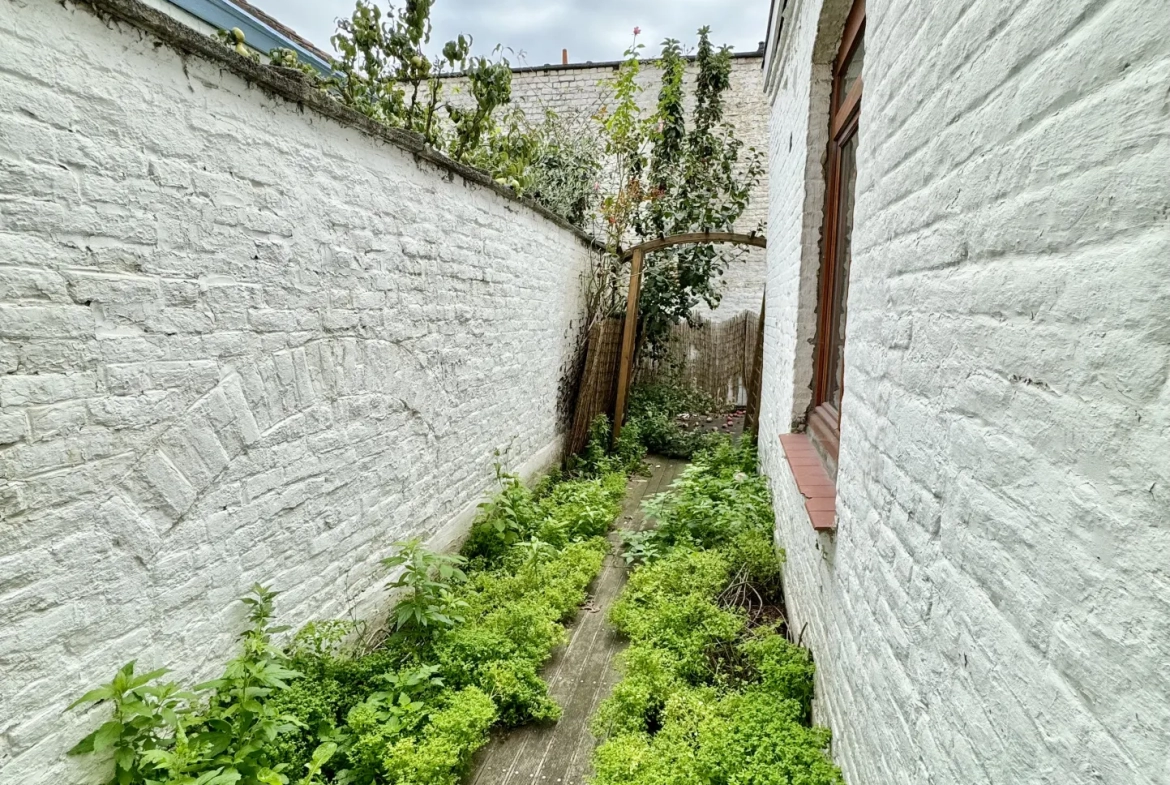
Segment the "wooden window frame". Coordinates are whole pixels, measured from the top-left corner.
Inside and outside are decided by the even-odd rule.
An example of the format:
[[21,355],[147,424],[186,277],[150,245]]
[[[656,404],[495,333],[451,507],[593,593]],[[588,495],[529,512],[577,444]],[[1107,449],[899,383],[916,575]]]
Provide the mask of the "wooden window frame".
[[829,398],[832,385],[834,342],[831,335],[834,325],[837,265],[836,258],[839,241],[841,190],[841,151],[857,132],[863,86],[860,74],[846,94],[843,89],[845,69],[864,37],[866,15],[865,0],[856,0],[847,18],[838,53],[833,65],[833,80],[830,117],[827,188],[824,218],[825,224],[818,305],[817,341],[814,368],[813,403],[808,429],[809,434],[831,467],[830,474],[835,476],[840,434],[840,412]]

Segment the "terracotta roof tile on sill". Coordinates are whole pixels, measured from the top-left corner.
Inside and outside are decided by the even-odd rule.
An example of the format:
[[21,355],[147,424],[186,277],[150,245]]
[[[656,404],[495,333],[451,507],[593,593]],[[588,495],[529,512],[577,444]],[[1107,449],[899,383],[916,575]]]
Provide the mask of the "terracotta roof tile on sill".
[[806,434],[781,434],[780,440],[798,488],[805,500],[805,505],[812,527],[817,531],[834,531],[836,526],[835,513],[836,490],[834,483],[827,473],[819,456]]
[[835,515],[833,512],[814,512],[809,514],[811,523],[814,530],[819,531],[826,531],[830,532],[835,531],[836,526]]
[[835,512],[835,497],[813,497],[807,499],[805,506],[810,513],[819,511],[830,512]]

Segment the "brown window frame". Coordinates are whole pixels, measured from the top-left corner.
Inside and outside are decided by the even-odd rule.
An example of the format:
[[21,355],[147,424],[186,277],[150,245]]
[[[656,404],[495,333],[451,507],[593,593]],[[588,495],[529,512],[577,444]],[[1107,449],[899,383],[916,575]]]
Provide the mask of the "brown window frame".
[[836,261],[840,224],[839,217],[842,193],[842,150],[857,132],[863,85],[859,74],[847,94],[843,89],[846,68],[864,37],[866,13],[865,0],[856,0],[847,18],[838,53],[833,65],[833,82],[831,104],[828,161],[828,173],[818,309],[817,340],[814,368],[813,403],[807,431],[830,465],[830,474],[835,475],[839,450],[840,428],[840,412],[830,399],[833,380],[833,354],[837,346],[831,336],[838,307],[835,301],[837,265]]

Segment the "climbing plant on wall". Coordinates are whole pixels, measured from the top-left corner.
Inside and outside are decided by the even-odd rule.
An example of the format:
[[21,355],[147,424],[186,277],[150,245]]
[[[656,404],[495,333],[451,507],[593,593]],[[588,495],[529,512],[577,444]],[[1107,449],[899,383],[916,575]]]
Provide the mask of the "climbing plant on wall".
[[[748,206],[751,191],[763,173],[762,152],[745,148],[724,116],[724,94],[730,86],[731,50],[727,45],[716,50],[711,43],[709,27],[700,28],[696,58],[697,72],[693,90],[694,107],[689,120],[685,111],[684,66],[680,43],[672,38],[664,42],[662,53],[662,80],[658,98],[657,119],[651,133],[652,148],[647,173],[649,197],[637,216],[634,228],[640,240],[689,232],[730,230]],[[717,306],[720,299],[718,280],[735,253],[709,244],[678,247],[651,255],[647,258],[639,308],[640,342],[652,351],[661,346],[672,325],[691,318],[697,305]]]
[[[611,101],[597,117],[607,153],[613,163],[600,200],[600,225],[615,265],[600,272],[609,296],[602,299],[612,314],[624,306],[624,271],[617,263],[621,247],[654,238],[689,232],[730,230],[747,208],[751,192],[763,174],[762,152],[744,146],[724,116],[724,94],[730,86],[731,49],[712,46],[709,27],[702,27],[695,56],[696,77],[689,97],[685,78],[687,61],[680,41],[671,38],[663,42],[659,64],[662,74],[655,110],[644,114],[638,103],[641,44],[635,40],[610,84]],[[663,251],[647,257],[639,307],[639,346],[657,351],[672,325],[693,318],[697,305],[717,306],[720,298],[719,278],[737,252],[702,244]],[[687,102],[693,102],[693,110],[687,113]]]

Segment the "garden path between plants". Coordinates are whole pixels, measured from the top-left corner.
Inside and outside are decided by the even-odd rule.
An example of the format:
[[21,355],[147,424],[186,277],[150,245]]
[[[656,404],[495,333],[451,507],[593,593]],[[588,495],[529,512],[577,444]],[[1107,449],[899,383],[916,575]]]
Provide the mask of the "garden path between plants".
[[569,642],[556,653],[543,672],[553,698],[564,708],[561,720],[555,724],[531,725],[496,733],[488,745],[478,754],[470,785],[514,785],[538,783],[583,784],[589,772],[592,753],[597,742],[589,731],[589,720],[620,678],[613,660],[626,644],[606,620],[608,611],[626,583],[628,572],[619,552],[620,538],[617,529],[641,530],[647,527],[641,501],[668,489],[688,462],[648,455],[649,476],[638,474],[629,479],[622,512],[608,538],[613,546],[591,588],[590,596],[569,629]]

